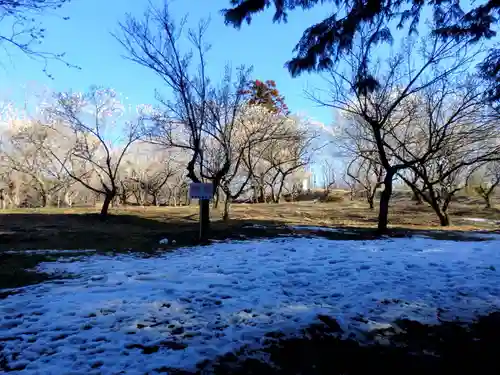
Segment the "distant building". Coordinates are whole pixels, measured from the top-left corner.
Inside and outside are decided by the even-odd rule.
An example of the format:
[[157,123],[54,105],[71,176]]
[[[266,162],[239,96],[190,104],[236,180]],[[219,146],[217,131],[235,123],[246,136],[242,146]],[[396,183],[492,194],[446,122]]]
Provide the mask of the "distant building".
[[304,176],[302,180],[302,190],[305,191],[306,191],[313,188],[313,180],[314,182],[313,173],[309,170],[305,170],[304,172]]

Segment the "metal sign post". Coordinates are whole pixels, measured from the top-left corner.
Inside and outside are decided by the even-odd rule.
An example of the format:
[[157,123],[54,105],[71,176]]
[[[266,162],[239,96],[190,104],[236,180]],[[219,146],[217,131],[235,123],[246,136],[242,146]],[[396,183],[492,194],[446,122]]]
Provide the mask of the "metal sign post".
[[205,242],[207,240],[209,231],[210,221],[209,211],[210,207],[209,202],[213,195],[213,184],[209,183],[191,183],[189,187],[189,194],[191,199],[195,198],[199,199],[199,203],[200,211],[199,215],[200,219],[200,225],[199,238],[201,242]]

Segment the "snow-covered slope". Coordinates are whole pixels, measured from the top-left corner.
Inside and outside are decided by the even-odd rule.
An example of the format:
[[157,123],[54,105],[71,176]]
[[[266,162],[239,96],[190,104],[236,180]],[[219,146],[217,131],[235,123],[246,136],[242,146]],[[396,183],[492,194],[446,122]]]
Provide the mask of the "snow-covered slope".
[[27,287],[20,293],[0,301],[0,345],[9,366],[27,374],[114,374],[118,373],[141,374],[162,367],[192,368],[197,362],[237,348],[246,343],[257,343],[264,333],[278,329],[291,330],[314,321],[319,313],[329,315],[338,320],[344,330],[370,329],[402,317],[437,323],[437,308],[442,318],[458,317],[469,320],[480,314],[500,307],[500,238],[496,235],[491,241],[475,242],[440,241],[421,238],[368,241],[333,241],[317,238],[284,238],[260,241],[221,243],[204,247],[184,248],[157,258],[141,258],[125,255],[112,257],[95,255],[82,257],[71,262],[64,261],[41,264],[40,269],[47,272],[74,272],[78,277]]

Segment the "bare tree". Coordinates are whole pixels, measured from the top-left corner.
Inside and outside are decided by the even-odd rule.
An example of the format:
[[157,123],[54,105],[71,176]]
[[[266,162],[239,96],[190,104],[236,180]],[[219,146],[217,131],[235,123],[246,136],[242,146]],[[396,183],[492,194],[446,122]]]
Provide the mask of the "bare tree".
[[3,170],[1,176],[1,182],[2,208],[4,209],[8,207],[12,208],[16,208],[21,207],[24,200],[26,200],[27,195],[26,193],[31,182],[28,176],[23,173],[13,170],[9,168],[9,170]]
[[336,176],[335,169],[332,162],[331,162],[327,159],[321,163],[321,168],[323,184],[323,188],[325,192],[325,195],[328,196],[332,188],[334,188],[336,183]]
[[[256,165],[261,160],[256,154],[268,145],[271,140],[283,137],[283,124],[287,119],[283,116],[274,112],[263,106],[257,105],[246,105],[239,113],[233,136],[234,141],[230,144],[232,161],[229,173],[222,178],[221,189],[225,197],[224,201],[223,220],[229,220],[229,208],[231,201],[236,200],[250,189],[249,185],[254,175]],[[215,153],[220,152],[216,149]]]
[[475,172],[478,173],[480,179],[478,184],[475,187],[475,191],[484,199],[486,207],[489,210],[492,206],[491,201],[491,197],[493,196],[496,189],[500,184],[500,161],[493,161],[479,166]]
[[61,93],[56,96],[56,103],[45,111],[50,128],[60,129],[60,134],[67,138],[67,142],[71,145],[67,152],[68,163],[55,152],[58,147],[54,144],[49,145],[46,150],[64,169],[69,176],[96,194],[104,196],[101,215],[107,216],[110,204],[117,194],[119,189],[119,169],[125,155],[132,144],[140,139],[142,135],[142,123],[141,119],[130,121],[121,121],[123,107],[113,90],[92,87],[87,94],[71,93]]
[[[441,148],[443,139],[434,141],[422,148],[417,149],[405,129],[410,129],[407,125],[413,121],[414,115],[419,109],[414,97],[418,93],[453,75],[457,77],[466,72],[472,57],[466,54],[465,43],[453,40],[444,41],[434,36],[423,38],[418,46],[421,50],[415,51],[416,44],[410,40],[406,42],[401,50],[383,61],[372,61],[368,59],[369,45],[373,44],[372,38],[383,38],[385,30],[382,20],[374,23],[375,33],[369,32],[370,38],[363,35],[354,41],[353,48],[344,58],[347,71],[331,70],[329,82],[332,88],[330,100],[325,101],[312,94],[314,100],[341,111],[348,120],[358,123],[365,131],[361,134],[371,146],[365,150],[359,150],[365,159],[371,159],[384,167],[384,189],[381,194],[378,224],[378,231],[382,233],[387,232],[389,205],[392,194],[394,177],[401,171],[427,159]],[[363,82],[359,82],[359,77],[364,77]],[[418,51],[419,58],[414,58]]]
[[349,189],[349,198],[352,202],[356,196],[358,191],[360,190],[359,185],[359,183],[346,172],[348,171],[346,171],[343,176],[343,180]]
[[271,170],[272,178],[269,184],[271,193],[271,198],[274,203],[279,203],[281,198],[286,179],[290,177],[293,173],[303,169],[310,163],[310,158],[312,153],[311,144],[313,138],[307,131],[303,131],[296,129],[290,133],[286,139],[282,140],[276,140],[272,141],[268,148],[270,152],[268,160],[272,168]]
[[[443,227],[450,224],[448,209],[455,194],[466,186],[467,177],[477,166],[486,162],[498,160],[500,156],[500,147],[497,141],[500,134],[496,121],[484,115],[486,107],[480,84],[475,78],[464,75],[464,77],[451,76],[441,80],[423,90],[416,101],[419,105],[419,110],[416,114],[416,120],[405,130],[407,134],[412,132],[412,139],[415,149],[424,149],[429,145],[438,144],[426,158],[418,158],[410,167],[412,171],[418,178],[420,184],[404,179],[435,211]],[[399,154],[394,155],[401,158]]]
[[137,204],[142,205],[147,204],[160,205],[160,197],[169,187],[169,181],[173,182],[175,178],[185,166],[185,161],[180,152],[173,149],[166,149],[158,145],[143,141],[139,141],[132,145],[129,153],[123,163],[121,175],[121,183],[122,187],[120,190],[122,204],[126,203],[130,195],[134,196]]
[[[204,36],[208,26],[207,22],[200,22],[197,29],[185,32],[185,18],[177,25],[173,21],[165,4],[163,8],[149,7],[142,22],[129,14],[125,23],[121,24],[121,35],[116,37],[127,51],[129,59],[155,72],[170,90],[173,100],[167,100],[157,93],[157,97],[162,105],[152,118],[154,126],[151,138],[167,147],[174,147],[188,151],[192,155],[187,163],[187,177],[194,182],[211,181],[216,192],[224,177],[230,172],[232,160],[231,147],[238,112],[243,104],[243,92],[247,84],[249,69],[240,68],[235,80],[230,68],[226,67],[222,81],[219,85],[212,85],[206,71],[206,54],[209,49],[204,40]],[[179,42],[185,35],[192,44],[194,51],[183,52]],[[208,207],[201,212],[208,213],[201,221],[209,224]],[[221,153],[214,155],[214,149]]]
[[384,170],[381,164],[369,159],[356,158],[350,162],[347,167],[346,173],[357,186],[362,188],[370,209],[374,209],[374,201],[377,190],[383,184],[384,176]]
[[[53,140],[57,135],[53,130],[44,126],[40,122],[33,120],[18,122],[11,126],[8,132],[4,132],[3,136],[2,149],[3,153],[2,162],[6,167],[26,175],[30,182],[29,184],[37,194],[40,202],[39,205],[43,207],[47,206],[50,202],[52,197],[67,189],[73,184],[73,180],[65,173],[64,168],[51,157],[46,151],[48,143],[52,144]],[[67,163],[67,157],[62,156],[63,163]],[[52,152],[59,153],[60,147]]]

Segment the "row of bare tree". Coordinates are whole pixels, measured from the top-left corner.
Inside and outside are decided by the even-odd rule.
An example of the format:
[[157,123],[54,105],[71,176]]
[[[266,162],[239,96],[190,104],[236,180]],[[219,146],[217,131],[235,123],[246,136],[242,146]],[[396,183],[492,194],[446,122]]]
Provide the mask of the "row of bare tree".
[[[235,70],[227,64],[218,80],[207,73],[207,55],[209,48],[204,39],[208,24],[202,21],[195,30],[186,30],[185,22],[175,23],[166,8],[150,6],[142,20],[128,15],[116,37],[126,51],[129,59],[157,75],[165,90],[157,90],[158,107],[143,107],[136,116],[131,118],[113,90],[93,88],[86,94],[61,93],[46,102],[40,114],[29,121],[13,121],[2,133],[0,176],[1,180],[0,199],[2,206],[65,204],[103,200],[102,214],[106,215],[111,204],[133,202],[137,204],[177,204],[188,201],[188,182],[209,182],[213,184],[217,204],[220,196],[225,201],[223,218],[228,218],[230,202],[246,197],[262,202],[268,200],[278,202],[283,193],[298,193],[317,137],[305,121],[265,105],[250,104],[261,101],[247,97],[251,70],[242,66]],[[389,206],[395,180],[401,180],[411,187],[417,200],[427,202],[436,212],[442,225],[449,225],[448,208],[455,194],[471,179],[480,180],[477,189],[487,202],[499,182],[500,138],[499,113],[484,95],[488,88],[481,77],[470,73],[483,55],[482,47],[454,39],[442,39],[436,35],[404,38],[399,49],[394,47],[375,58],[369,53],[374,44],[387,38],[387,28],[381,20],[372,23],[349,43],[351,47],[338,58],[344,60],[329,72],[329,96],[310,94],[314,101],[337,110],[341,117],[337,146],[350,158],[346,174],[350,184],[363,187],[369,204],[373,208],[376,191],[381,189],[378,231],[387,232]],[[323,170],[325,190],[333,188],[335,176],[329,164]],[[191,48],[182,48],[186,40],[191,43]]]
[[[251,69],[240,67],[235,71],[229,65],[225,67],[219,80],[209,77],[206,70],[208,46],[204,39],[208,24],[202,21],[195,30],[186,30],[184,21],[176,24],[165,6],[161,8],[150,7],[142,20],[128,16],[116,38],[127,51],[129,59],[156,73],[166,88],[164,93],[157,92],[158,107],[141,107],[137,116],[128,114],[118,95],[112,90],[93,87],[85,94],[69,92],[56,94],[52,99],[45,98],[42,111],[28,121],[11,121],[2,131],[0,154],[0,201],[3,207],[62,205],[102,202],[101,214],[106,215],[111,204],[178,204],[188,202],[188,182],[212,182],[216,195],[215,204],[224,199],[224,218],[228,219],[230,202],[245,197],[261,202],[268,201],[279,202],[284,193],[292,193],[299,190],[315,136],[303,119],[256,104],[248,96]],[[188,40],[192,47],[184,50],[181,45]]]
[[[185,204],[189,201],[187,167],[192,159],[190,138],[184,136],[184,126],[168,123],[159,132],[157,122],[147,126],[147,121],[159,121],[156,114],[127,122],[122,121],[120,106],[113,91],[93,88],[88,94],[59,94],[53,104],[44,109],[44,118],[30,121],[14,121],[2,133],[0,172],[1,191],[0,200],[3,207],[91,204],[103,200],[102,214],[106,214],[111,203],[123,204],[132,203],[140,205]],[[299,188],[309,159],[311,135],[299,119],[273,113],[259,106],[241,105],[227,129],[221,121],[213,124],[221,130],[203,130],[199,152],[203,155],[196,160],[194,172],[197,179],[214,183],[217,204],[221,196],[225,204],[224,217],[228,217],[230,202],[242,197],[259,202],[272,201],[278,203],[283,195]]]
[[[44,207],[49,205],[66,206],[102,203],[101,215],[106,215],[111,204],[174,205],[189,203],[188,186],[192,180],[214,183],[217,205],[221,197],[224,202],[224,218],[228,219],[230,202],[242,197],[258,202],[272,201],[278,203],[282,194],[297,191],[301,184],[309,158],[313,136],[300,119],[272,112],[261,106],[236,103],[230,97],[238,94],[225,89],[206,107],[210,114],[208,123],[202,123],[198,146],[187,131],[191,129],[184,124],[171,121],[162,113],[156,111],[142,112],[139,117],[127,121],[118,97],[112,90],[93,88],[86,94],[62,93],[46,104],[41,115],[29,121],[12,121],[2,131],[0,159],[0,203],[2,208],[27,206]],[[195,149],[198,155],[193,159]]]

